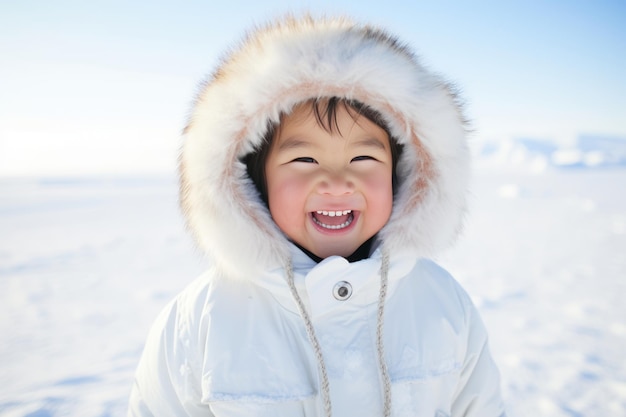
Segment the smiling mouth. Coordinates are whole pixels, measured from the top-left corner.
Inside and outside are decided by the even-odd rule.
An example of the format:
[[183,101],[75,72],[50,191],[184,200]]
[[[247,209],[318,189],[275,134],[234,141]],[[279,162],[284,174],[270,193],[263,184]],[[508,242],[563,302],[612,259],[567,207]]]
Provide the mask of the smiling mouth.
[[352,210],[344,210],[332,211],[320,210],[315,212],[311,213],[313,222],[317,225],[325,229],[332,230],[339,230],[347,228],[354,220],[354,215]]

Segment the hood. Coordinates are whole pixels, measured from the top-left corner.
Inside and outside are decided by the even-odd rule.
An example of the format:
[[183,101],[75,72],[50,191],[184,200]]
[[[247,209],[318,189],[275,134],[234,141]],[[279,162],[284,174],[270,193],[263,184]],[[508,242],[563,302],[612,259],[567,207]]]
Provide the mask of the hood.
[[452,243],[459,231],[464,213],[469,166],[465,121],[454,89],[440,77],[424,68],[410,49],[383,30],[344,19],[315,19],[308,16],[303,18],[289,17],[253,31],[225,57],[217,69],[201,87],[184,133],[179,169],[181,206],[188,226],[201,248],[216,265],[231,273],[242,276],[283,265],[290,254],[290,243],[272,220],[268,210],[248,176],[242,158],[260,145],[270,122],[278,122],[281,112],[287,113],[298,103],[312,98],[336,96],[361,101],[382,114],[392,134],[404,148],[396,169],[400,185],[395,196],[391,218],[378,235],[380,243],[391,253],[409,252],[417,256],[431,256]]

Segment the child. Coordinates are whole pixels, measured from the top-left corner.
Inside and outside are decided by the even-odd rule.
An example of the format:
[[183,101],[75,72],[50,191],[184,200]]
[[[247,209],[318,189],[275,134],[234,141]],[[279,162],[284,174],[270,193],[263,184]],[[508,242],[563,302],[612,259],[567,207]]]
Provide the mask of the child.
[[251,34],[222,64],[200,93],[188,125],[180,160],[181,200],[188,225],[211,262],[211,268],[168,305],[153,325],[138,369],[129,407],[129,416],[292,416],[459,416],[492,417],[505,415],[499,393],[499,376],[487,347],[487,334],[468,296],[444,270],[425,258],[453,242],[463,218],[469,164],[464,122],[455,94],[445,82],[422,67],[407,48],[381,30],[340,19],[317,20],[307,17],[275,23]]

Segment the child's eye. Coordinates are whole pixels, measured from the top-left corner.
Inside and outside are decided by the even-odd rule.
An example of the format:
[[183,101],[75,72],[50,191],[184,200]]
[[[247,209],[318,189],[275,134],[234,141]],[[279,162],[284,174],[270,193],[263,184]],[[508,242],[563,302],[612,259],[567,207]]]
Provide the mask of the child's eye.
[[374,160],[374,161],[377,160],[373,157],[365,155],[361,156],[358,156],[352,159],[351,161],[353,162],[357,161]]
[[308,157],[298,157],[300,158],[296,158],[291,162],[295,162],[312,163],[317,163],[317,162],[314,158]]

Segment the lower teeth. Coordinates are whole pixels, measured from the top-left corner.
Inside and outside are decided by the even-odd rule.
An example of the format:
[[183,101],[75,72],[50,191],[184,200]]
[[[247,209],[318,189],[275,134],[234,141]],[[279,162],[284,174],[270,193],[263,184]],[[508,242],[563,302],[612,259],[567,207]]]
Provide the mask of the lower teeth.
[[354,218],[354,216],[350,214],[348,218],[344,223],[337,225],[328,225],[320,222],[317,218],[313,217],[313,221],[318,225],[326,229],[336,230],[345,228],[351,224]]

